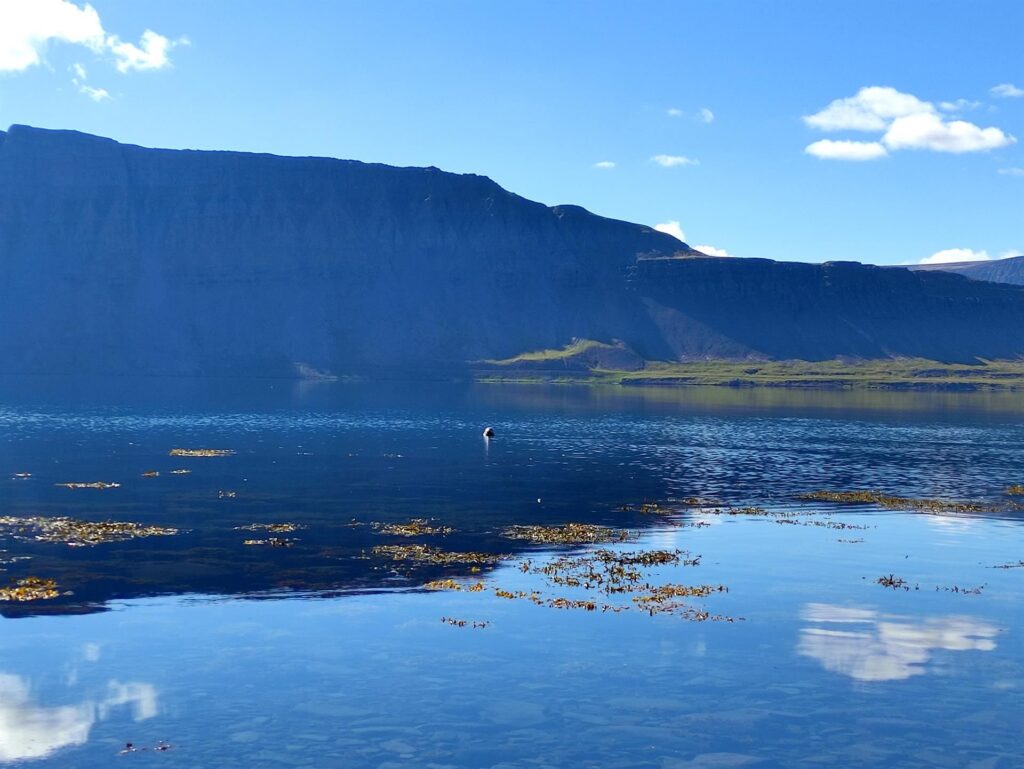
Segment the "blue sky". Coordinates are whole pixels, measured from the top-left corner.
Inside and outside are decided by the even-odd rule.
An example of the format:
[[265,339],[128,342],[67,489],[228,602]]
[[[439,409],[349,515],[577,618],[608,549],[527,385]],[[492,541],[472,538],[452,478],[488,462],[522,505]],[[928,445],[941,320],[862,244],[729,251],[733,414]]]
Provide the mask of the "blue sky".
[[1024,252],[1024,3],[1014,0],[711,2],[412,2],[129,0],[0,0],[0,123],[77,129],[143,145],[329,156],[486,174],[514,192],[549,204],[576,203],[603,215],[655,225],[677,221],[689,242],[737,255],[802,261],[853,260],[885,264]]

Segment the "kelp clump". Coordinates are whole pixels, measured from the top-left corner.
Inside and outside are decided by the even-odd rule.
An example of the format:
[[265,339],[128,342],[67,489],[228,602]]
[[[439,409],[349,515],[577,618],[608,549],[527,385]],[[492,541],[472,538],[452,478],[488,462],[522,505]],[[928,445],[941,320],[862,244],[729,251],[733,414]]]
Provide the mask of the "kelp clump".
[[953,501],[934,499],[919,499],[890,495],[883,492],[871,490],[839,491],[818,490],[797,495],[798,500],[824,502],[840,504],[874,504],[887,509],[902,510],[914,510],[933,513],[967,513],[996,511],[998,507],[984,503],[969,501]]
[[26,517],[0,516],[0,533],[7,533],[18,538],[43,542],[63,544],[73,547],[82,547],[154,536],[169,536],[178,534],[179,530],[175,528],[147,525],[134,522],[108,521],[94,522],[62,517],[49,518],[36,516]]
[[247,539],[243,541],[243,545],[248,546],[265,546],[275,548],[291,548],[299,540],[292,538],[285,538],[271,537],[266,539]]
[[376,522],[371,525],[380,534],[410,537],[428,535],[436,535],[445,536],[453,532],[452,527],[432,525],[429,520],[421,518],[415,518],[403,523],[388,523]]
[[569,523],[559,526],[527,525],[514,525],[503,530],[502,535],[507,538],[527,541],[537,544],[576,545],[624,542],[630,538],[630,533],[626,530],[615,529],[602,525],[578,523]]
[[119,488],[122,484],[115,482],[68,482],[55,484],[56,486],[71,489],[106,489]]
[[425,564],[440,565],[467,564],[494,564],[503,560],[504,556],[478,552],[459,552],[445,551],[438,548],[417,544],[415,545],[383,545],[372,547],[372,553],[376,556],[396,561],[406,561]]
[[234,530],[253,531],[266,531],[272,533],[291,533],[306,528],[304,525],[290,522],[285,522],[281,523],[254,523],[246,525],[234,527]]
[[169,456],[182,457],[224,457],[234,455],[234,450],[224,449],[214,449],[202,448],[198,449],[172,448],[169,452]]
[[1024,485],[1020,484],[1012,484],[1006,488],[1004,494],[1012,496],[1019,496],[1024,495]]
[[0,588],[0,601],[11,602],[26,602],[53,599],[60,595],[57,584],[54,580],[35,577],[28,577],[15,581],[10,587]]

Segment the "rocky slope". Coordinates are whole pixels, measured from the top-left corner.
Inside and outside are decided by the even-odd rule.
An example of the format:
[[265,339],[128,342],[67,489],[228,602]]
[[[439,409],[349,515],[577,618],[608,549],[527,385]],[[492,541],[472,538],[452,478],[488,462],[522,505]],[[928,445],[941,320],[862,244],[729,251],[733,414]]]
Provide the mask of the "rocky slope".
[[320,373],[456,370],[471,360],[512,357],[524,351],[561,347],[574,338],[622,342],[647,359],[910,355],[952,360],[1024,354],[1024,290],[947,275],[844,264],[814,265],[694,257],[688,246],[649,227],[602,218],[575,206],[546,207],[506,191],[485,177],[321,158],[146,149],[78,133],[13,126],[0,140],[0,373],[107,373],[289,376],[299,363]]

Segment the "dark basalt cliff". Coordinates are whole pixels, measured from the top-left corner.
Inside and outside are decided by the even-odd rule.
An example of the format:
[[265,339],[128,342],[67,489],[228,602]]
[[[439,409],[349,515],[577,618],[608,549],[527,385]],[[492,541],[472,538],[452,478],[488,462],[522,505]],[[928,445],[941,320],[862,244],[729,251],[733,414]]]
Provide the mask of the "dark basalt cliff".
[[1018,285],[1024,285],[1024,256],[1015,256],[995,260],[921,265],[911,266],[911,270],[932,271],[942,271],[960,274],[975,280],[980,280]]
[[244,375],[292,375],[297,363],[340,374],[394,369],[422,371],[465,367],[466,362],[566,344],[572,337],[623,341],[645,358],[716,357],[830,358],[837,355],[913,355],[949,360],[1024,354],[1024,290],[954,276],[842,264],[810,265],[736,259],[694,258],[688,246],[649,227],[602,218],[573,206],[546,207],[508,192],[484,177],[320,158],[148,149],[72,132],[13,126],[0,142],[0,372]]

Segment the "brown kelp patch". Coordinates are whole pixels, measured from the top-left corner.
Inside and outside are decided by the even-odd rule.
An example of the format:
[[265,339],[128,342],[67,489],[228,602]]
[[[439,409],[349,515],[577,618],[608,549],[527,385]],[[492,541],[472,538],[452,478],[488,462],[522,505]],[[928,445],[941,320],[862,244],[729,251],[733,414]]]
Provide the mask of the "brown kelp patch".
[[271,537],[266,539],[247,539],[243,541],[243,545],[248,546],[263,546],[275,548],[289,548],[294,547],[295,543],[300,540],[293,538],[285,538]]
[[478,629],[483,629],[487,627],[491,624],[489,621],[469,620],[446,617],[442,617],[441,622],[454,627]]
[[896,496],[872,490],[838,491],[818,490],[797,495],[798,499],[806,501],[826,502],[838,504],[871,504],[894,510],[913,510],[932,513],[966,513],[991,512],[999,510],[999,506],[981,502],[932,499],[924,499]]
[[885,587],[893,589],[900,589],[909,590],[907,581],[890,573],[891,574],[881,576],[876,579],[876,583]]
[[381,545],[373,547],[371,551],[373,555],[395,561],[401,561],[435,565],[480,564],[495,564],[503,560],[506,556],[479,552],[461,552],[445,551],[438,548],[417,544],[412,545]]
[[234,530],[249,531],[266,531],[272,533],[291,533],[306,528],[304,525],[291,522],[283,522],[281,523],[255,523],[234,527]]
[[452,527],[432,525],[428,519],[420,518],[415,518],[403,523],[391,523],[375,522],[370,525],[380,534],[409,537],[431,535],[445,536],[453,532]]
[[[693,621],[736,621],[733,617],[711,613],[684,600],[706,598],[729,590],[723,585],[653,584],[651,570],[666,566],[698,566],[701,558],[680,550],[617,551],[603,548],[581,554],[558,557],[536,566],[528,559],[518,566],[521,572],[542,575],[549,587],[582,591],[583,596],[549,596],[538,590],[510,590],[494,587],[494,596],[508,600],[525,599],[536,605],[557,609],[576,609],[591,612],[606,612],[641,611],[649,615],[669,614]],[[627,595],[630,602],[623,602]]]
[[559,526],[523,525],[514,525],[503,530],[501,535],[510,539],[527,541],[536,544],[577,545],[622,542],[628,541],[631,535],[628,531],[595,524],[569,523]]
[[180,457],[190,457],[194,458],[205,457],[227,457],[235,454],[235,450],[225,449],[218,449],[200,448],[196,449],[178,448],[172,448],[169,452],[169,456]]
[[30,576],[17,580],[8,587],[0,588],[0,601],[11,602],[26,602],[53,599],[60,595],[57,584],[54,580]]
[[71,489],[97,489],[101,490],[119,488],[122,484],[115,482],[105,482],[97,481],[95,482],[67,482],[54,484],[56,486]]
[[178,534],[179,530],[175,528],[147,525],[134,522],[112,521],[93,522],[64,517],[49,518],[38,516],[24,517],[0,516],[0,533],[18,538],[43,542],[63,544],[73,547],[83,547],[155,536],[169,536]]

